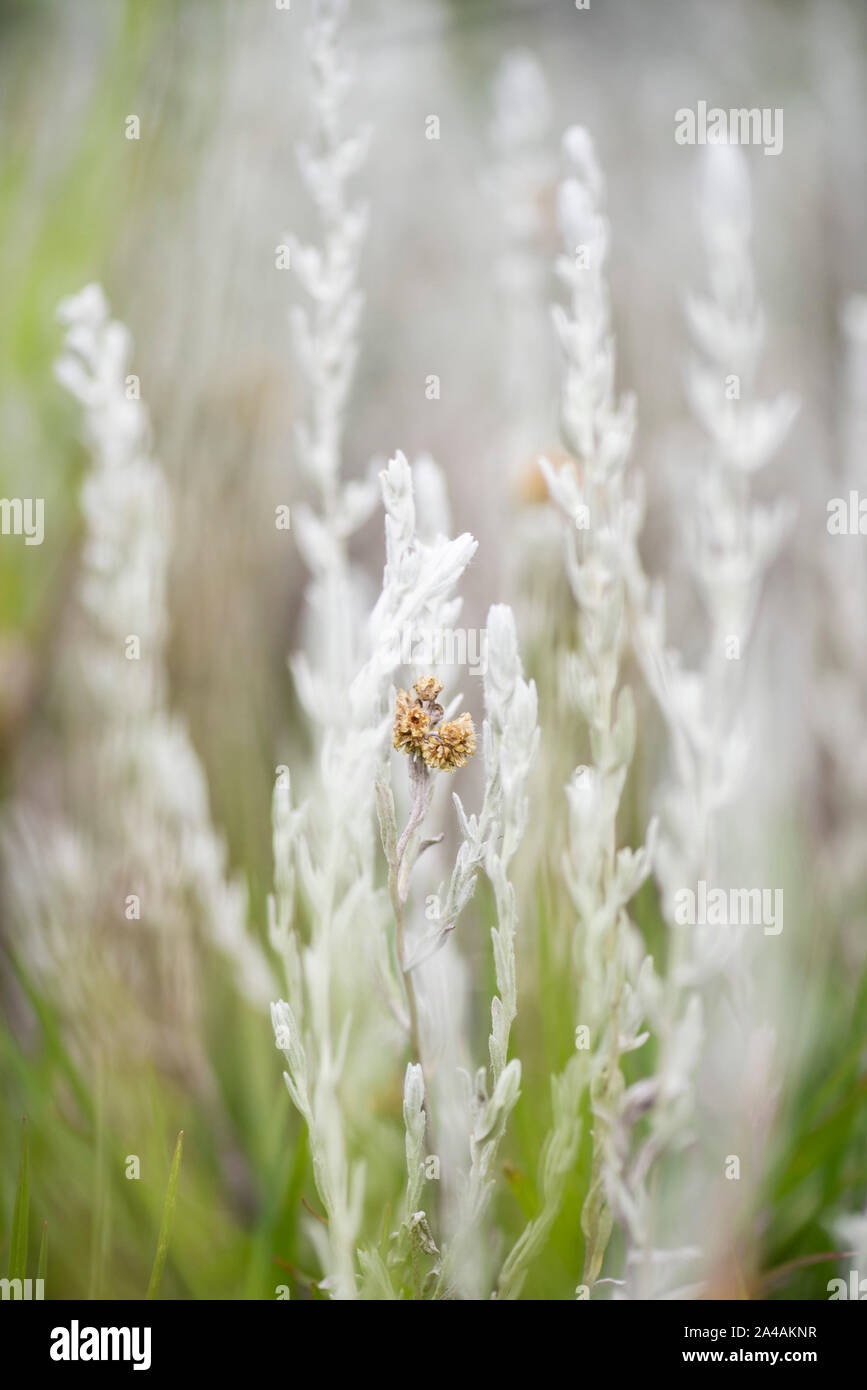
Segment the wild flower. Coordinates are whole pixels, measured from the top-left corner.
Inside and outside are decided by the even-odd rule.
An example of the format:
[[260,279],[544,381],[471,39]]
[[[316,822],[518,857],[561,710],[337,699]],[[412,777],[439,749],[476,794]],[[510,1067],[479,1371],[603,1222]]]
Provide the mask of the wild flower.
[[409,752],[413,756],[420,754],[432,722],[439,723],[443,715],[443,707],[437,704],[435,698],[442,688],[442,683],[431,677],[419,679],[414,686],[416,697],[404,690],[397,691],[393,746],[399,751]]
[[[433,732],[419,732],[417,748],[407,747],[397,727],[395,741],[410,756],[411,812],[403,832],[397,836],[393,794],[385,776],[380,777],[377,792],[382,840],[389,867],[389,884],[396,927],[396,959],[402,972],[413,1053],[420,1070],[411,1083],[424,1088],[426,1059],[437,1044],[429,1023],[425,1029],[414,974],[445,942],[473,894],[478,873],[482,866],[494,889],[498,925],[492,931],[497,989],[491,1008],[490,1069],[480,1068],[466,1086],[465,1170],[444,1219],[445,1237],[441,1252],[433,1243],[426,1217],[424,1229],[436,1297],[443,1289],[477,1297],[486,1277],[479,1254],[479,1235],[490,1195],[493,1164],[520,1087],[520,1061],[508,1058],[510,1030],[517,1011],[516,961],[517,899],[507,872],[527,824],[526,782],[537,750],[536,691],[523,677],[513,616],[509,608],[497,604],[488,612],[489,660],[484,679],[486,716],[482,738],[485,768],[485,787],[480,815],[468,817],[457,794],[454,799],[463,835],[447,890],[442,884],[434,901],[444,902],[414,945],[407,940],[406,920],[411,874],[422,853],[438,841],[420,838],[422,826],[430,807],[433,788],[431,769],[454,768],[475,751],[474,725],[468,713],[443,722],[437,700],[442,684],[432,676],[415,682],[416,702],[404,691],[398,693],[397,722],[401,727],[414,707],[432,719]],[[445,752],[429,751],[429,740],[442,738]]]
[[464,713],[455,719],[442,723],[424,739],[421,751],[425,763],[430,767],[442,770],[453,770],[464,766],[475,753],[476,746],[474,725],[470,714]]
[[[320,761],[318,787],[307,809],[292,810],[288,777],[278,779],[274,799],[275,896],[272,906],[272,937],[285,958],[289,999],[271,1006],[275,1037],[287,1061],[286,1082],[293,1100],[307,1121],[318,1189],[328,1215],[327,1244],[318,1239],[335,1298],[357,1296],[356,1267],[364,1177],[363,1163],[350,1163],[346,1151],[342,1083],[351,1037],[358,1046],[369,991],[361,961],[405,1035],[418,1038],[418,1030],[404,970],[395,978],[388,961],[386,907],[375,881],[373,813],[375,795],[381,822],[388,813],[391,903],[400,903],[393,797],[384,812],[382,767],[391,723],[388,706],[392,677],[401,655],[392,635],[397,627],[418,631],[456,611],[448,597],[476,548],[468,534],[451,541],[441,536],[428,546],[417,537],[411,470],[405,458],[398,454],[380,476],[386,511],[386,560],[381,593],[363,630],[367,655],[343,699],[343,723],[328,734]],[[310,908],[311,938],[300,949],[293,928],[294,864]],[[333,1020],[342,1017],[339,1039],[335,1040]],[[371,1253],[365,1269],[379,1268]]]
[[[406,828],[398,835],[394,795],[385,772],[384,750],[390,722],[385,702],[404,646],[395,635],[411,633],[411,646],[454,625],[461,602],[449,595],[477,548],[471,536],[448,541],[433,518],[444,521],[441,479],[430,460],[419,461],[418,484],[424,506],[417,511],[410,465],[399,453],[380,475],[386,514],[386,559],[381,592],[367,622],[358,622],[360,665],[339,702],[340,717],[324,730],[316,789],[305,807],[292,808],[288,772],[277,778],[274,800],[275,893],[271,908],[271,939],[284,957],[289,999],[271,1006],[276,1039],[287,1061],[286,1086],[308,1125],[317,1186],[328,1217],[327,1233],[313,1231],[334,1297],[351,1298],[357,1295],[356,1260],[366,1289],[390,1289],[393,1269],[424,1253],[435,1262],[429,1274],[439,1280],[441,1268],[427,1216],[419,1208],[418,1171],[408,1171],[407,1212],[385,1262],[380,1252],[359,1242],[364,1166],[348,1158],[344,1124],[347,1060],[361,1054],[367,989],[359,975],[359,951],[364,952],[375,983],[410,1044],[413,1059],[406,1075],[407,1162],[415,1165],[424,1095],[424,1040],[413,972],[443,944],[473,892],[478,871],[487,861],[503,901],[502,954],[497,971],[504,1000],[498,1007],[495,1112],[503,1118],[517,1097],[513,1067],[504,1085],[505,1049],[514,1006],[512,934],[515,911],[503,874],[526,816],[520,792],[535,745],[535,696],[521,679],[513,624],[494,609],[488,619],[501,636],[485,682],[493,722],[485,730],[486,793],[480,817],[468,817],[455,797],[463,838],[441,908],[418,940],[408,943],[405,916],[410,873],[425,847],[417,832],[430,803],[433,773],[462,766],[476,749],[472,717],[439,707],[440,681],[431,675],[418,678],[414,697],[402,690],[394,698],[392,742],[411,756],[412,806]],[[395,931],[393,952],[374,873],[370,818],[375,791]],[[309,908],[310,942],[300,947],[293,926],[296,866]],[[345,634],[344,613],[331,607],[343,592],[342,583],[330,585],[330,598],[319,607],[330,636]],[[308,693],[320,688],[309,663],[295,663],[295,673]],[[329,678],[351,659],[345,647]],[[499,832],[505,839],[499,855],[491,843]],[[333,1034],[335,1018],[344,1018],[338,1041]]]
[[[432,676],[420,677],[414,686],[415,701],[405,689],[397,692],[393,744],[396,750],[409,754],[412,800],[409,818],[401,834],[397,837],[394,819],[394,802],[384,781],[379,783],[379,805],[383,843],[389,866],[389,885],[396,926],[396,951],[406,997],[413,1054],[422,1065],[422,1045],[414,983],[407,965],[404,916],[410,874],[417,858],[437,840],[419,841],[418,833],[430,806],[433,790],[430,770],[461,765],[468,759],[462,754],[472,741],[471,753],[475,746],[472,718],[467,714],[460,717],[469,727],[458,721],[442,723],[443,709],[436,701],[443,683]],[[448,755],[438,756],[431,750],[436,740],[440,740]],[[454,730],[446,743],[444,731]]]
[[397,692],[393,745],[399,751],[408,752],[413,758],[420,757],[426,766],[440,770],[452,770],[465,765],[475,752],[475,731],[471,715],[465,713],[452,720],[443,721],[443,707],[437,704],[435,698],[442,686],[434,677],[426,677],[415,683],[416,698],[414,702],[408,692],[401,690]]

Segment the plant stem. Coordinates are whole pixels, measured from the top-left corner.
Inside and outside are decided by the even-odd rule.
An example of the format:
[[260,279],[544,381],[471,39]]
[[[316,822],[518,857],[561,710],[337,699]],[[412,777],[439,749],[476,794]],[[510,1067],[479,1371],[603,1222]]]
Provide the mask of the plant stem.
[[413,791],[413,803],[408,821],[397,843],[389,870],[389,888],[396,926],[396,946],[398,962],[401,971],[409,1016],[409,1028],[413,1057],[424,1070],[417,999],[412,974],[406,967],[404,905],[408,890],[408,882],[401,883],[401,869],[413,834],[421,823],[428,807],[430,796],[430,777],[427,767],[419,757],[413,757],[410,764],[410,774]]

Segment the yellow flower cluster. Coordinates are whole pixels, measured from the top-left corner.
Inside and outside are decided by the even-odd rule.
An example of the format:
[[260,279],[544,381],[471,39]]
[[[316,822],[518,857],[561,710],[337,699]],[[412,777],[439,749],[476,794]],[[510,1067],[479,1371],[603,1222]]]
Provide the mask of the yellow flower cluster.
[[436,702],[443,684],[431,675],[418,680],[414,685],[415,697],[407,690],[400,690],[397,695],[393,742],[396,749],[414,756],[420,755],[427,766],[440,770],[453,770],[463,766],[474,753],[476,746],[475,731],[472,718],[467,712],[452,720],[442,723],[443,707]]

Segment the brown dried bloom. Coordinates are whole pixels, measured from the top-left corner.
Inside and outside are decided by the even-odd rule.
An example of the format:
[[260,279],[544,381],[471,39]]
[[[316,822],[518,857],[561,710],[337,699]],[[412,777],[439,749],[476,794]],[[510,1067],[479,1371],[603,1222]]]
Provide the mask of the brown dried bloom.
[[451,770],[463,766],[474,753],[476,746],[474,725],[470,715],[465,713],[442,725],[443,707],[435,701],[443,687],[441,682],[433,676],[425,676],[416,681],[414,688],[417,698],[413,700],[412,694],[404,689],[397,692],[393,741],[394,747],[413,756],[420,754],[425,764],[432,769]]
[[393,734],[393,744],[397,750],[412,753],[420,751],[422,743],[430,728],[431,717],[418,700],[413,700],[411,694],[405,690],[400,690],[397,695],[395,720]]
[[468,713],[463,713],[454,720],[441,724],[434,733],[430,733],[424,738],[421,750],[423,759],[428,766],[440,770],[453,770],[463,766],[474,753],[476,748],[475,730],[472,718]]
[[434,702],[443,688],[443,683],[433,676],[427,676],[416,681],[414,688],[420,701]]

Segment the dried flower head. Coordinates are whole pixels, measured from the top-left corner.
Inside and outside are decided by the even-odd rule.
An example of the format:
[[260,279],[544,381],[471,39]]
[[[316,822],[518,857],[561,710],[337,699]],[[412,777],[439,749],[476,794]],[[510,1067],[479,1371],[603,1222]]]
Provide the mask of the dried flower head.
[[414,753],[420,751],[422,743],[429,731],[431,724],[431,715],[424,707],[420,700],[413,700],[412,695],[407,690],[400,690],[397,695],[395,720],[393,734],[393,745],[399,751]]
[[425,763],[430,767],[441,770],[453,770],[463,766],[474,753],[476,748],[475,730],[472,718],[468,713],[463,713],[454,720],[441,724],[434,733],[427,734],[423,742],[421,752]]
[[424,702],[435,702],[443,687],[443,683],[433,676],[427,676],[421,678],[415,682],[414,688],[419,699]]
[[416,699],[406,689],[397,692],[393,741],[394,747],[413,756],[420,754],[427,767],[443,770],[451,770],[463,766],[474,753],[476,745],[473,721],[467,712],[453,720],[441,724],[444,708],[435,701],[442,689],[442,682],[432,676],[425,676],[416,681],[414,687]]

